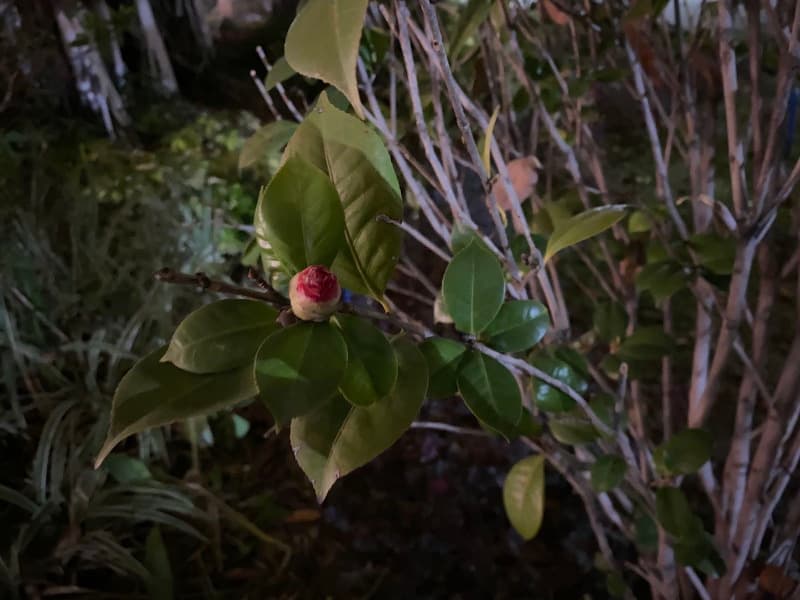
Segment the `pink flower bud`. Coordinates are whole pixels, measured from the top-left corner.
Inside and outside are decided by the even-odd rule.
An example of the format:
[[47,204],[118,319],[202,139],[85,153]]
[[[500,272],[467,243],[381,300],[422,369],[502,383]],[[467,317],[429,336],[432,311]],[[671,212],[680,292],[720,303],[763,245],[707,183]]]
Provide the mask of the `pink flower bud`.
[[289,283],[289,295],[292,311],[300,320],[315,321],[324,321],[336,310],[341,298],[341,288],[335,275],[324,266],[312,265],[294,275]]

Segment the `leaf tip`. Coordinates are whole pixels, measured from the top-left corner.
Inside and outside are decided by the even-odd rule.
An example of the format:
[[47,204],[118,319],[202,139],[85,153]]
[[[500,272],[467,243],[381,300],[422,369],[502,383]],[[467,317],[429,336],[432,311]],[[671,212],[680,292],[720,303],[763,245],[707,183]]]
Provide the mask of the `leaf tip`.
[[101,449],[98,454],[94,462],[93,469],[97,470],[101,467],[105,460],[111,452],[118,442],[118,440],[111,439],[106,441]]

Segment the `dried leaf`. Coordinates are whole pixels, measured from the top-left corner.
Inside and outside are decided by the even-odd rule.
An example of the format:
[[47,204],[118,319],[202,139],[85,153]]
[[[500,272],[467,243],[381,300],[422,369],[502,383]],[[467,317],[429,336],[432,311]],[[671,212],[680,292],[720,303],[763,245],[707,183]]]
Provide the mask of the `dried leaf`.
[[285,517],[284,522],[288,524],[307,523],[318,521],[321,515],[319,510],[315,509],[306,508],[304,509],[297,509],[293,511]]
[[[507,167],[512,186],[520,202],[525,201],[532,194],[534,187],[538,180],[537,168],[540,164],[537,158],[533,156],[529,156],[513,160],[508,163]],[[498,177],[495,181],[492,187],[492,192],[498,203],[501,208],[506,211],[510,210],[511,203],[502,180]]]
[[541,5],[544,11],[551,20],[556,24],[562,26],[569,24],[571,21],[569,14],[560,9],[552,0],[542,0]]

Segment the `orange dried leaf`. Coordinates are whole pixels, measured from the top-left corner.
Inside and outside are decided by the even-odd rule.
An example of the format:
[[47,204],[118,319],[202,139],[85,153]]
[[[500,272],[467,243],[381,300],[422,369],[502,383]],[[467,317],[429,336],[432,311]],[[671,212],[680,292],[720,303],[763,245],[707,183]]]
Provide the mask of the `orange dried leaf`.
[[552,0],[542,0],[541,5],[548,17],[556,24],[562,26],[569,24],[571,21],[571,17],[557,6]]
[[320,519],[320,514],[319,510],[308,508],[310,509],[297,509],[295,510],[285,517],[284,522],[290,524],[315,522]]
[[[534,156],[529,156],[513,160],[508,163],[507,167],[512,186],[520,202],[524,202],[531,195],[538,180],[538,176],[537,169],[540,163]],[[501,177],[496,177],[492,187],[492,192],[498,203],[501,208],[506,211],[510,210],[511,206],[509,198]]]

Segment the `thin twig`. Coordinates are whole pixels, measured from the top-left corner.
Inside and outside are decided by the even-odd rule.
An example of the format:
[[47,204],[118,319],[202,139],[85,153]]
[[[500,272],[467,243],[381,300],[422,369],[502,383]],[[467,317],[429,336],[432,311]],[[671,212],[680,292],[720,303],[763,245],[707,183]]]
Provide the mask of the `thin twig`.
[[393,219],[386,215],[379,215],[375,218],[379,221],[387,223],[397,227],[407,233],[434,254],[440,258],[446,263],[452,262],[452,257],[437,246],[415,228],[407,223]]
[[413,421],[410,427],[412,429],[419,429],[440,431],[462,435],[481,437],[495,437],[492,433],[484,430],[462,427],[440,422],[424,421]]

